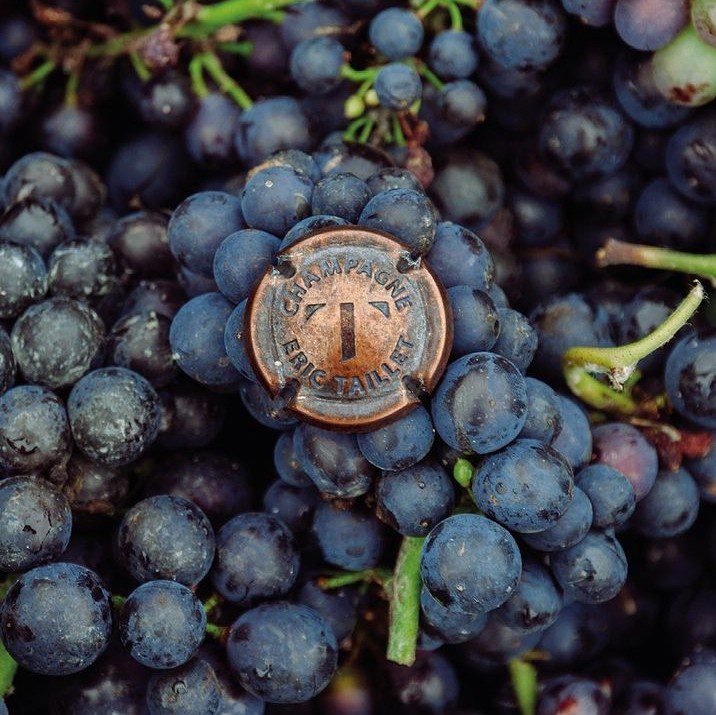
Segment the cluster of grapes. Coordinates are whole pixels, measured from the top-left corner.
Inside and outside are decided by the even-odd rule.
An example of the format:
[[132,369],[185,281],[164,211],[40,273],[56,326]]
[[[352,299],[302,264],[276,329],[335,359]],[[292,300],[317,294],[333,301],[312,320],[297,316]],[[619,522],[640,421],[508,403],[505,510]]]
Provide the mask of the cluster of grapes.
[[[290,4],[288,0],[222,0],[218,2],[51,0],[0,7],[0,573],[0,713],[277,714],[369,715],[373,713],[707,715],[716,712],[716,520],[716,339],[700,283],[687,292],[680,273],[716,280],[713,228],[716,196],[716,0],[429,0],[396,7],[370,0]],[[351,434],[302,421],[292,391],[267,392],[248,341],[246,316],[259,281],[281,271],[280,253],[321,232],[357,227],[387,235],[403,246],[408,267],[427,266],[444,288],[451,328],[450,356],[435,388],[405,380],[414,407],[386,424]]]

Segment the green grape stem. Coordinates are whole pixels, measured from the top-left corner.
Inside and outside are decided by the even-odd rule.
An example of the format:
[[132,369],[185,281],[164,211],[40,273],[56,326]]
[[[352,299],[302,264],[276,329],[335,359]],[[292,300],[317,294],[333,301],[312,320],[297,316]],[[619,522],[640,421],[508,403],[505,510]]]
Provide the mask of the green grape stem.
[[420,559],[424,541],[423,537],[407,537],[403,539],[397,558],[390,588],[389,629],[387,652],[388,660],[403,665],[411,666],[415,661],[419,627],[420,601],[421,582],[420,575]]
[[675,271],[695,275],[708,280],[716,286],[716,254],[697,254],[682,252],[654,246],[630,243],[613,239],[609,239],[602,248],[597,251],[596,260],[598,267],[604,267],[618,265],[628,265]]
[[508,662],[508,669],[513,690],[519,709],[521,715],[534,715],[537,701],[537,690],[538,682],[536,669],[532,664],[522,659],[513,659]]
[[[690,292],[665,321],[649,334],[639,340],[621,346],[609,347],[578,346],[567,350],[563,357],[563,369],[565,380],[574,394],[591,406],[599,410],[627,415],[652,414],[658,411],[655,405],[650,403],[638,404],[623,386],[632,376],[638,362],[668,342],[690,319],[704,298],[704,288],[697,280]],[[595,374],[607,375],[611,384],[607,384],[593,376]]]

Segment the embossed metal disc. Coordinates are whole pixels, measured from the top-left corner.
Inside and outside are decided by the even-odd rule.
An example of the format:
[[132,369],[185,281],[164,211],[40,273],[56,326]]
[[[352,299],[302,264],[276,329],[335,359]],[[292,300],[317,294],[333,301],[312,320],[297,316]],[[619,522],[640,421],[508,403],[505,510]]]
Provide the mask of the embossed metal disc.
[[411,262],[407,248],[386,234],[358,227],[320,229],[280,252],[276,266],[268,270],[250,299],[245,314],[244,336],[255,373],[273,397],[283,392],[289,402],[289,408],[304,420],[330,428],[351,431],[369,430],[393,419],[418,402],[420,391],[431,391],[444,370],[452,344],[452,316],[444,289],[424,262]]

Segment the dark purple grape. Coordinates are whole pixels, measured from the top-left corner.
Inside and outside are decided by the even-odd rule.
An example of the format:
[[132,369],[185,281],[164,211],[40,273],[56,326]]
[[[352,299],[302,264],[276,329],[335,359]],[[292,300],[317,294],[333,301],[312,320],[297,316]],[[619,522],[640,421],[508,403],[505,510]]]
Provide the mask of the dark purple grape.
[[173,581],[155,580],[141,585],[132,592],[122,606],[118,624],[119,637],[123,645],[135,660],[149,668],[165,670],[183,665],[195,654],[204,637],[207,617],[203,605],[188,587]]
[[67,409],[73,437],[78,448],[93,461],[112,466],[127,464],[137,459],[155,440],[159,432],[161,415],[158,396],[148,381],[139,374],[121,367],[109,367],[93,371],[76,383],[68,398]]
[[421,557],[421,575],[423,583],[431,595],[445,607],[471,613],[481,613],[498,607],[508,599],[517,585],[522,565],[520,552],[516,542],[507,530],[483,516],[472,514],[458,514],[445,519],[432,530],[425,541]]
[[304,487],[292,486],[279,478],[270,485],[264,494],[263,501],[264,511],[280,520],[297,536],[306,532],[311,525],[314,511],[320,500],[319,494],[312,486]]
[[176,496],[161,495],[147,498],[137,503],[125,515],[117,532],[117,545],[120,562],[136,580],[142,582],[158,579],[170,579],[189,586],[197,585],[208,572],[214,557],[215,545],[214,532],[208,519],[199,508],[187,500]]
[[446,470],[439,464],[431,460],[424,460],[399,471],[384,472],[376,485],[376,514],[384,522],[404,536],[425,536],[435,526],[452,512],[455,497],[452,481]]
[[150,715],[185,715],[189,714],[218,715],[222,706],[222,691],[213,668],[201,658],[196,658],[178,668],[167,672],[156,673],[150,678],[146,691],[146,705]]
[[224,396],[216,394],[189,380],[177,380],[159,393],[162,412],[162,422],[157,443],[168,450],[195,449],[208,446],[219,434],[224,426],[227,410],[227,404]]
[[14,354],[19,368],[28,382],[42,384],[55,389],[72,385],[90,370],[98,364],[101,358],[104,338],[104,326],[97,313],[84,303],[70,298],[56,297],[31,306],[15,322],[11,336]]
[[472,495],[477,506],[485,514],[513,531],[529,534],[555,528],[572,503],[573,481],[571,468],[561,456],[551,448],[533,439],[518,439],[503,450],[485,458],[476,470],[472,483]]
[[355,436],[333,432],[302,423],[294,433],[294,449],[300,467],[308,476],[322,493],[338,498],[352,498],[362,495],[370,489],[376,470],[361,453]]
[[227,656],[231,667],[242,686],[250,692],[268,702],[285,703],[297,703],[309,700],[325,688],[336,670],[338,646],[331,627],[318,612],[306,606],[280,602],[262,605],[246,612],[232,625],[227,642]]
[[14,477],[0,482],[0,568],[7,572],[25,571],[58,558],[68,546],[72,527],[72,515],[66,499],[60,491],[43,479],[28,477]]
[[113,224],[107,236],[107,243],[119,257],[124,265],[135,275],[148,278],[165,278],[173,275],[174,262],[170,251],[166,215],[156,212],[142,211],[124,216]]
[[358,570],[376,567],[379,563],[385,546],[386,536],[385,529],[372,513],[357,507],[342,509],[327,502],[322,502],[316,508],[313,521],[312,532],[325,561],[335,566],[348,570]]
[[84,669],[96,660],[107,647],[111,635],[112,621],[109,594],[98,577],[90,570],[73,564],[56,563],[36,568],[22,575],[9,590],[0,608],[0,636],[9,653],[27,670],[46,675],[67,675]]
[[630,482],[634,489],[637,502],[645,497],[651,489],[657,476],[658,466],[657,451],[636,428],[630,425],[622,423],[609,423],[596,426],[593,431],[595,461],[613,468],[623,473]]
[[27,474],[38,471],[45,471],[52,475],[53,470],[62,468],[69,457],[72,443],[68,418],[63,402],[50,390],[41,386],[22,385],[10,389],[0,397],[0,474],[7,476]]
[[212,582],[217,591],[230,602],[244,608],[261,601],[285,596],[292,587],[298,575],[300,559],[292,534],[285,524],[273,516],[259,512],[249,512],[236,516],[225,524],[217,534],[216,554],[211,574]]
[[41,255],[31,246],[2,241],[0,245],[0,284],[2,288],[0,295],[0,318],[5,319],[16,317],[32,304],[42,299],[47,291],[48,284],[47,271]]

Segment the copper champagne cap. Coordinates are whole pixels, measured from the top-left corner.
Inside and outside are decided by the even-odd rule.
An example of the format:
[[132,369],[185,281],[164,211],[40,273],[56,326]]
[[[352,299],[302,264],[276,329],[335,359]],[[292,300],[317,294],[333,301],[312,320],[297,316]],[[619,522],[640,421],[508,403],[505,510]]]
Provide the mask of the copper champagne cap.
[[342,227],[318,230],[279,252],[274,266],[265,273],[247,304],[243,334],[255,374],[273,397],[283,395],[288,408],[303,420],[331,429],[357,432],[373,429],[399,416],[417,403],[422,393],[433,389],[445,368],[452,344],[452,318],[446,292],[424,261],[413,260],[405,247],[389,235],[359,227]]

